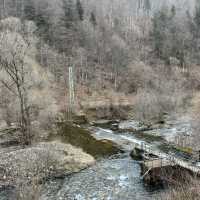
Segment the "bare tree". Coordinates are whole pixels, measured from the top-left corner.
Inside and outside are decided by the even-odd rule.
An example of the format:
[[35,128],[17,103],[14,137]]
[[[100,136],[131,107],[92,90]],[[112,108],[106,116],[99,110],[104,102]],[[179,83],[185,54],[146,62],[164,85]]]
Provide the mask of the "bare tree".
[[19,102],[20,108],[20,114],[19,125],[21,130],[22,136],[22,141],[21,142],[25,145],[26,145],[30,144],[31,140],[30,125],[30,114],[29,110],[30,108],[28,104],[27,89],[26,85],[27,67],[25,61],[26,56],[29,46],[27,42],[18,34],[16,33],[12,33],[7,30],[7,31],[2,32],[0,35],[0,69],[7,77],[8,78],[3,78],[0,80],[3,85],[11,92],[15,94]]

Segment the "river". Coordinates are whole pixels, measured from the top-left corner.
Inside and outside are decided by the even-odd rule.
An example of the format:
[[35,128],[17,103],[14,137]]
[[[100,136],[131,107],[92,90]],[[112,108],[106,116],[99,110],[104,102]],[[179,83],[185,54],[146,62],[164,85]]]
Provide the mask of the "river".
[[132,160],[129,156],[124,156],[126,157],[108,159],[104,159],[96,163],[96,165],[81,172],[65,178],[65,179],[62,183],[53,181],[48,184],[45,194],[44,194],[41,199],[44,200],[106,200],[150,200],[159,198],[162,193],[164,189],[156,187],[152,188],[144,185],[143,181],[141,180],[141,176],[140,165],[136,161]]
[[[91,154],[97,158],[97,162],[96,165],[77,173],[67,177],[63,180],[57,180],[51,181],[46,184],[46,188],[42,197],[41,200],[83,200],[150,200],[159,199],[160,197],[166,190],[163,185],[159,186],[151,187],[144,184],[141,178],[141,171],[140,164],[135,160],[130,157],[130,152],[133,148],[131,142],[142,142],[126,131],[119,132],[117,131],[112,131],[109,127],[105,128],[94,126],[88,126],[90,136],[91,134],[95,140],[95,141],[88,140],[87,132],[84,132],[78,128],[73,129],[68,127],[64,127],[64,132],[68,132],[62,137],[62,141],[68,142],[81,147],[87,152]],[[117,151],[115,147],[110,147],[104,144],[103,149],[100,140],[108,140],[113,142],[113,145],[116,144],[124,151]],[[79,141],[80,137],[82,141]]]
[[[93,155],[97,160],[95,165],[82,171],[60,179],[49,180],[45,185],[40,200],[142,200],[155,200],[160,199],[161,195],[168,190],[163,186],[150,187],[144,184],[141,178],[141,173],[140,164],[135,160],[130,157],[130,151],[132,150],[131,141],[138,142],[142,142],[140,139],[136,138],[132,134],[125,131],[120,132],[109,129],[109,127],[105,128],[94,126],[89,126],[86,130],[82,129],[78,126],[72,127],[65,125],[61,130],[60,139],[63,142],[70,143],[81,148],[88,153]],[[9,200],[7,196],[10,191],[1,190],[0,195],[0,200]],[[164,127],[162,133],[166,133],[167,137],[171,131],[174,132],[174,127],[170,128]],[[53,136],[51,140],[55,139]],[[116,144],[118,144],[116,148]]]

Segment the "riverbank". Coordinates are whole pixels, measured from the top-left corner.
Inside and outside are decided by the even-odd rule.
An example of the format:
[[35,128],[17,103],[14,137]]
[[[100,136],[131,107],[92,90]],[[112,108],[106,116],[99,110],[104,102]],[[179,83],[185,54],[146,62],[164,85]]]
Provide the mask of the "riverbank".
[[[69,174],[77,172],[90,166],[95,163],[95,159],[90,155],[77,148],[72,146],[69,144],[65,144],[58,141],[48,142],[39,143],[30,147],[19,149],[5,153],[0,153],[0,191],[11,187],[15,190],[10,194],[16,196],[24,195],[30,187],[40,187],[45,181],[54,177],[64,177]],[[32,193],[26,195],[23,199],[30,199],[33,191],[29,191]]]
[[[80,126],[77,123],[71,124],[63,122],[58,122],[56,131],[47,138],[45,143],[37,144],[29,149],[34,155],[29,153],[24,156],[18,155],[24,161],[33,157],[37,160],[37,154],[42,161],[49,160],[54,154],[56,158],[55,163],[62,163],[63,168],[60,171],[56,170],[51,175],[53,164],[47,162],[45,166],[48,166],[48,179],[38,185],[42,188],[39,190],[40,196],[38,199],[45,200],[50,199],[55,200],[59,198],[72,200],[76,199],[87,200],[87,198],[101,199],[106,198],[114,199],[118,200],[125,196],[128,199],[145,199],[150,200],[160,196],[165,190],[155,187],[149,193],[149,186],[145,186],[142,180],[142,175],[139,163],[130,157],[131,152],[135,143],[141,144],[142,143],[153,148],[158,148],[161,144],[165,144],[167,137],[171,136],[170,132],[174,132],[174,126],[169,126],[166,132],[166,128],[163,124],[151,126],[132,120],[125,121],[115,120],[101,120],[88,123]],[[34,165],[27,161],[27,165],[37,169],[33,158]],[[5,194],[3,189],[0,195],[0,199],[4,200]],[[25,150],[14,150],[17,152],[28,152],[26,148]],[[54,146],[55,141],[59,141],[59,147]],[[45,159],[44,152],[48,152],[48,159]],[[162,135],[155,134],[155,130],[162,133]],[[9,189],[7,195],[14,194]],[[134,191],[140,191],[136,197]],[[22,163],[16,166],[23,166],[23,162]],[[43,162],[39,161],[39,167]],[[15,155],[13,157],[20,161]],[[15,154],[11,150],[11,155]],[[30,167],[27,171],[31,172]],[[76,150],[80,147],[82,150]],[[42,151],[41,145],[44,147]],[[76,147],[68,145],[71,144]],[[96,163],[94,161],[95,157]]]

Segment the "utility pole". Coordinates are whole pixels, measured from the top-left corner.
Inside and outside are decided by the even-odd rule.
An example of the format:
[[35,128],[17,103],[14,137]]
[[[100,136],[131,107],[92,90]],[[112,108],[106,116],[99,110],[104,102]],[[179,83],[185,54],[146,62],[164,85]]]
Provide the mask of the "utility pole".
[[68,70],[70,71],[68,71],[69,89],[69,98],[68,113],[68,119],[71,120],[72,116],[72,115],[74,112],[75,101],[75,97],[74,82],[74,75],[73,71],[74,67],[72,66],[70,66]]

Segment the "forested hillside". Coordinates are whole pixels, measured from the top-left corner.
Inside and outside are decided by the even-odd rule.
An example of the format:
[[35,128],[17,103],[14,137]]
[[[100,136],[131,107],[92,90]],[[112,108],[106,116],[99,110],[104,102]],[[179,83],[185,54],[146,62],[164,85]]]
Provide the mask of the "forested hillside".
[[[61,121],[72,120],[72,116],[84,116],[85,120],[110,119],[127,119],[132,118],[147,124],[162,122],[166,115],[181,114],[186,114],[190,116],[195,140],[199,137],[199,119],[200,104],[198,99],[200,90],[200,0],[0,0],[0,127],[12,127],[18,133],[13,137],[16,142],[24,147],[45,139],[49,138],[49,132],[53,132]],[[91,164],[94,159],[90,158]]]
[[[94,0],[87,1],[73,0],[31,0],[23,1],[7,0],[1,2],[1,56],[2,72],[9,77],[10,81],[2,79],[1,91],[9,96],[2,96],[1,105],[4,114],[3,118],[8,118],[7,123],[12,123],[7,113],[14,112],[12,116],[14,121],[18,111],[17,106],[14,102],[16,89],[20,88],[19,93],[26,93],[26,102],[22,97],[20,101],[30,109],[28,116],[36,120],[42,108],[50,111],[52,106],[55,113],[66,110],[69,93],[68,70],[70,66],[74,67],[74,74],[76,106],[77,110],[83,109],[84,102],[100,98],[101,100],[110,99],[112,105],[113,99],[119,99],[123,96],[130,103],[134,104],[136,116],[148,119],[148,115],[154,117],[159,116],[166,111],[183,108],[194,90],[199,90],[198,66],[200,61],[199,48],[200,9],[199,2],[187,1],[144,1],[104,1],[98,2]],[[28,94],[29,90],[34,90],[36,95],[49,94],[44,100],[55,99],[50,103],[46,103],[42,106],[38,105],[43,101],[33,102],[38,98]],[[18,68],[21,62],[24,66],[17,78],[15,72],[7,70],[7,66],[11,64]],[[34,77],[34,70],[41,75],[42,80],[38,82],[39,76],[31,78],[22,72],[25,70]],[[18,86],[15,78],[24,79]],[[19,111],[25,113],[24,108],[19,106]],[[151,106],[148,111],[139,108],[147,107]],[[46,75],[42,76],[41,71]]]

